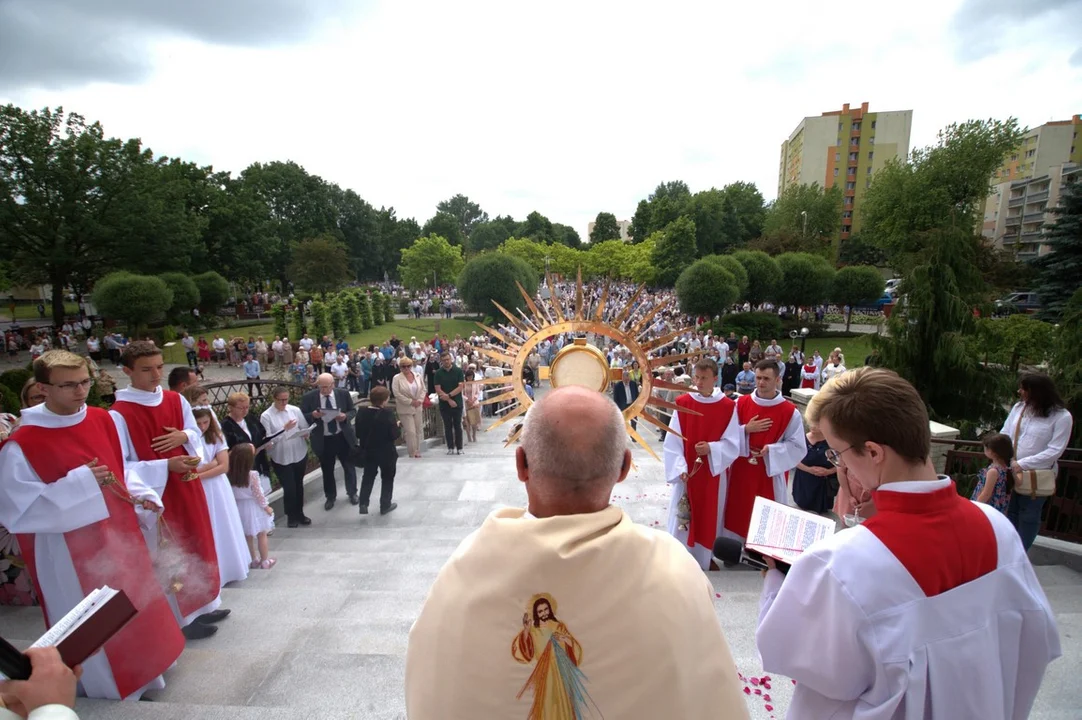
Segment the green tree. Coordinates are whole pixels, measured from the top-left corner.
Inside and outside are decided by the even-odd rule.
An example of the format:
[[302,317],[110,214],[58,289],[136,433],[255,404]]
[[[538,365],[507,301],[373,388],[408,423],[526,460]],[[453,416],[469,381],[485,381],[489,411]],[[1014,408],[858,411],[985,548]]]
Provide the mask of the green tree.
[[527,217],[525,221],[519,229],[517,234],[522,237],[527,237],[539,242],[549,243],[554,241],[553,226],[549,219],[537,211],[533,211]]
[[[466,240],[470,238],[477,225],[488,221],[488,216],[477,203],[472,202],[465,195],[457,194],[450,199],[440,202],[437,206],[438,213],[452,217],[456,220],[459,228],[459,235]],[[430,229],[425,231],[425,235],[434,232],[441,234],[439,229]]]
[[429,235],[417,239],[412,246],[402,252],[402,263],[399,267],[399,273],[403,283],[409,289],[420,289],[431,287],[434,279],[437,286],[453,282],[464,266],[461,247],[454,246],[444,237],[437,235]]
[[64,288],[71,286],[86,292],[104,272],[114,267],[118,247],[114,230],[129,220],[130,202],[139,190],[137,170],[153,161],[151,152],[142,148],[139,140],[107,139],[100,123],[88,124],[82,116],[74,113],[65,114],[62,108],[26,111],[13,105],[0,106],[0,227],[5,259],[10,260],[16,277],[24,284],[43,283],[52,286],[51,306],[54,325],[62,325],[64,316]]
[[606,212],[599,212],[596,217],[593,229],[591,230],[589,240],[591,244],[603,242],[609,240],[621,240],[619,224],[614,214]]
[[383,295],[382,301],[384,318],[387,323],[393,323],[395,319],[394,314],[395,310],[391,300],[390,295]]
[[858,232],[841,241],[837,259],[840,264],[854,266],[858,265],[879,266],[887,266],[887,255],[881,248],[865,240],[861,234]]
[[461,229],[459,219],[449,213],[439,212],[425,223],[421,230],[421,236],[437,235],[445,238],[452,246],[459,247],[464,246],[466,238]]
[[311,326],[311,331],[317,339],[321,339],[325,335],[330,334],[330,318],[328,308],[325,302],[318,300],[312,300],[310,310],[312,323]]
[[736,301],[741,301],[745,299],[748,290],[749,282],[749,275],[743,264],[731,255],[707,255],[703,260],[713,263],[727,270],[733,278],[737,292],[737,296]]
[[[862,202],[863,223],[861,232],[865,239],[886,251],[892,266],[904,274],[913,266],[925,263],[925,253],[931,240],[950,228],[976,228],[978,220],[983,220],[982,209],[989,187],[989,181],[1008,153],[1017,148],[1024,134],[1012,117],[1006,121],[976,120],[950,125],[939,133],[936,145],[914,150],[907,161],[890,160],[876,175]],[[978,245],[983,241],[974,233],[970,233],[970,243]],[[969,294],[973,289],[962,285],[962,293]]]
[[328,302],[329,318],[332,335],[336,340],[345,336],[347,327],[345,310],[343,306],[341,294],[330,297]]
[[724,314],[737,299],[739,290],[736,282],[731,273],[719,264],[705,260],[698,260],[683,271],[677,280],[675,287],[681,311],[692,316],[705,316],[711,319]]
[[1038,365],[1044,362],[1052,351],[1055,338],[1055,327],[1028,314],[1016,314],[1005,318],[983,318],[977,321],[975,351],[985,363],[994,363],[1006,366],[1010,371],[1016,373],[1021,363]]
[[742,246],[751,240],[761,235],[766,213],[764,198],[754,183],[740,181],[726,185],[722,188],[725,198],[732,203],[735,214],[739,221],[741,228],[740,240],[733,247]]
[[764,236],[778,238],[787,236],[796,238],[803,242],[811,242],[819,246],[829,244],[840,230],[843,199],[842,188],[838,185],[828,188],[821,187],[817,182],[809,185],[800,184],[788,186],[766,211],[762,231]]
[[371,329],[374,325],[374,319],[369,295],[367,290],[361,290],[356,296],[356,302],[363,329],[366,330]]
[[279,337],[285,337],[289,335],[287,320],[287,311],[285,302],[274,303],[271,309],[271,315],[273,319],[275,335]]
[[924,241],[929,250],[907,276],[905,301],[896,306],[888,323],[889,334],[872,338],[884,366],[894,370],[916,387],[936,418],[963,420],[991,425],[1001,422],[1004,414],[1004,401],[1009,394],[1003,372],[981,364],[968,341],[975,333],[975,318],[962,288],[970,281],[961,275],[971,268],[972,236],[969,227],[935,233]]
[[754,307],[760,305],[776,296],[778,287],[781,283],[783,277],[782,272],[776,261],[764,252],[745,250],[731,254],[744,267],[748,277],[748,288],[744,298]]
[[1056,216],[1055,221],[1044,228],[1044,242],[1050,246],[1051,252],[1033,262],[1038,272],[1037,289],[1042,305],[1041,316],[1052,321],[1060,321],[1073,292],[1078,288],[1082,274],[1082,181],[1075,180],[1064,187],[1058,206],[1052,211]]
[[201,314],[207,316],[205,319],[216,316],[220,308],[228,302],[231,294],[230,284],[223,276],[214,271],[208,271],[191,277],[199,292],[199,307]]
[[683,215],[669,224],[658,235],[652,258],[656,269],[656,282],[663,287],[672,287],[679,276],[696,258],[695,223],[689,218]]
[[657,282],[657,270],[653,263],[653,254],[656,244],[656,239],[648,239],[643,242],[626,246],[626,260],[629,279],[637,284],[645,284],[653,287]]
[[554,242],[568,247],[576,250],[582,246],[582,241],[577,231],[573,227],[558,223],[553,223],[552,228],[552,236]]
[[[850,266],[839,269],[834,277],[830,298],[834,304],[843,307],[847,305],[852,308],[870,305],[878,300],[884,292],[885,282],[880,272],[873,267],[865,266]],[[849,331],[852,313],[846,319],[846,331]]]
[[373,290],[370,296],[370,300],[372,308],[372,315],[375,326],[381,326],[386,322],[386,317],[383,308],[383,295],[378,291]]
[[[715,188],[694,194],[685,205],[684,214],[695,223],[696,233],[696,243],[698,256],[703,257],[733,246],[739,242],[741,233],[738,220],[735,231],[731,224],[735,217],[726,217],[726,198],[724,192]],[[725,233],[733,232],[731,237]],[[729,210],[733,211],[730,203]]]
[[654,233],[663,229],[683,215],[691,198],[691,193],[686,183],[679,181],[662,182],[647,199],[639,203],[629,231],[633,242],[641,242]]
[[511,312],[526,306],[515,282],[520,283],[532,297],[537,292],[538,275],[527,262],[515,256],[503,254],[490,254],[474,258],[467,263],[457,282],[458,293],[470,310],[480,315],[499,319],[504,317],[494,305],[498,303]]
[[498,248],[502,243],[513,236],[517,225],[510,217],[504,218],[498,217],[490,221],[479,223],[474,227],[468,241],[469,251],[477,253]]
[[118,271],[102,278],[95,284],[92,300],[99,312],[106,318],[123,321],[130,336],[138,337],[142,328],[150,322],[161,318],[169,308],[172,302],[172,292],[160,277],[137,275],[122,271]]
[[1064,310],[1054,341],[1051,361],[1052,375],[1068,409],[1075,419],[1071,446],[1082,444],[1082,423],[1076,420],[1082,416],[1082,288],[1073,293]]
[[305,311],[304,304],[298,301],[291,315],[292,319],[293,327],[292,335],[294,339],[298,340],[302,338],[307,328],[305,320]]
[[821,256],[804,253],[787,253],[777,257],[776,261],[782,272],[782,282],[777,286],[774,299],[778,304],[799,307],[811,307],[827,301],[831,293],[835,272],[834,268]]
[[582,254],[581,261],[584,277],[599,278],[629,278],[631,274],[630,270],[631,246],[619,240],[610,240],[590,245],[586,252]]
[[289,270],[290,277],[298,287],[323,296],[344,286],[352,279],[349,260],[344,246],[332,236],[325,235],[302,241],[293,254],[293,260]]
[[166,314],[171,322],[178,323],[194,309],[198,307],[200,302],[200,296],[199,289],[190,277],[182,273],[170,272],[158,276],[172,292],[172,303]]
[[363,325],[357,300],[358,296],[358,292],[354,290],[339,294],[342,304],[347,327],[350,334],[360,333],[363,329]]

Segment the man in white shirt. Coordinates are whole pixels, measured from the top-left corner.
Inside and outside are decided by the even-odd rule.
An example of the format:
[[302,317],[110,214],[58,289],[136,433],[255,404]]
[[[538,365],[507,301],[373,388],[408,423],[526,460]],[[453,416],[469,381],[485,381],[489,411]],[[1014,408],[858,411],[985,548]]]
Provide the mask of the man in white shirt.
[[0,683],[0,720],[18,720],[25,717],[29,720],[79,720],[74,711],[77,684],[83,668],[71,669],[64,665],[58,650],[53,647],[27,649],[25,653],[32,663],[32,673],[27,681],[9,681]]
[[938,476],[931,460],[927,409],[915,388],[891,371],[866,367],[836,377],[816,394],[806,410],[808,423],[818,427],[828,443],[827,460],[847,470],[848,478],[871,492],[876,512],[862,524],[815,543],[785,574],[774,568],[766,572],[756,639],[764,670],[789,677],[796,683],[789,718],[1027,718],[1048,664],[1062,653],[1052,611],[1010,522],[991,506],[962,498],[950,478]]
[[346,388],[346,379],[349,373],[349,368],[344,355],[338,355],[337,359],[331,366],[330,370],[335,380],[336,387],[341,388]]
[[221,368],[226,358],[226,341],[219,335],[217,335],[212,342],[212,346],[215,354],[215,358],[218,363],[218,367]]
[[310,352],[314,342],[308,335],[306,332],[302,337],[299,342],[300,347],[306,351],[306,352]]

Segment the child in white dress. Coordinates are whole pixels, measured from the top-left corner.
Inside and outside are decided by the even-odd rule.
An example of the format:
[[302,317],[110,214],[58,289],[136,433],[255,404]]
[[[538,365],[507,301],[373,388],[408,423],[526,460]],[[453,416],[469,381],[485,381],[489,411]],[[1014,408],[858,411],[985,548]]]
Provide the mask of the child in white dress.
[[250,567],[254,569],[271,569],[277,561],[269,556],[267,533],[274,525],[273,509],[269,505],[261,487],[258,473],[253,470],[254,462],[254,446],[248,442],[234,446],[229,452],[229,468],[228,475],[252,559]]

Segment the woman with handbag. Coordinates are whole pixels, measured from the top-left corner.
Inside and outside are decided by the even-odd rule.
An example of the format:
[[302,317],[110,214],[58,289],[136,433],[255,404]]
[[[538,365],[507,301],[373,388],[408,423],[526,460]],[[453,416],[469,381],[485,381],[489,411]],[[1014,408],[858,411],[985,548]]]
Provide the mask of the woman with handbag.
[[1028,550],[1035,540],[1041,524],[1041,513],[1047,497],[1055,493],[1058,460],[1066,450],[1071,434],[1073,419],[1063,402],[1051,378],[1043,373],[1027,373],[1020,378],[1018,393],[1021,401],[1015,404],[1000,432],[1010,437],[1014,446],[1014,459],[1010,464],[1015,480],[1007,511],[1008,518],[1019,532],[1024,549]]
[[395,398],[397,414],[406,442],[408,455],[412,458],[421,458],[420,448],[423,437],[423,413],[424,403],[427,396],[425,380],[414,369],[413,360],[408,357],[402,357],[399,361],[399,373],[394,376],[391,387]]
[[356,453],[363,466],[359,511],[363,515],[368,514],[368,506],[376,474],[381,474],[380,514],[385,515],[396,509],[397,503],[392,502],[393,487],[397,462],[397,450],[395,444],[400,434],[400,429],[393,412],[385,406],[390,394],[386,387],[376,386],[370,391],[370,405],[357,412],[355,427],[358,444]]

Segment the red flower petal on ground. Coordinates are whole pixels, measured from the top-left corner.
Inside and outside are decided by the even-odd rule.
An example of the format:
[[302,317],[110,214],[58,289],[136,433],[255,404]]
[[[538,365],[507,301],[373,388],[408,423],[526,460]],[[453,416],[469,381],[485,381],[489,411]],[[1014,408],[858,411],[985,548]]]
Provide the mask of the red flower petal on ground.
[[771,696],[768,694],[764,694],[763,696],[763,700],[766,702],[770,702],[771,700]]
[[769,705],[765,705],[765,709],[769,712],[772,712],[773,710],[773,706],[768,704]]
[[716,598],[721,598],[721,594],[720,593],[716,593]]
[[753,678],[750,678],[750,681],[753,686],[758,686],[760,683],[759,679],[755,677],[751,677]]
[[757,688],[754,690],[754,694],[757,695],[761,695],[762,693],[761,689]]
[[751,693],[750,689],[746,686],[743,688],[743,692],[746,694],[750,695]]

